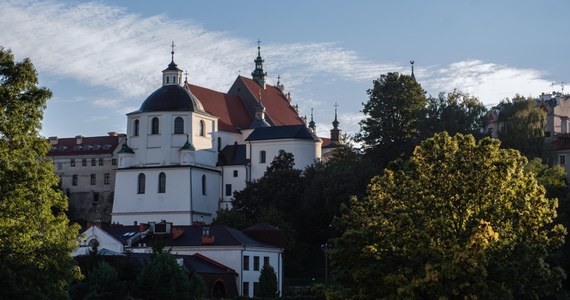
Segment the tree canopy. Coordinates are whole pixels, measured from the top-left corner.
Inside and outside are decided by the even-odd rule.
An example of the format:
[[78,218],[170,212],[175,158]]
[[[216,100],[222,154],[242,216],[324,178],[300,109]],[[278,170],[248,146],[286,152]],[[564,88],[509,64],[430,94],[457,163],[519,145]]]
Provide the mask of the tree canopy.
[[523,97],[518,95],[510,101],[507,99],[500,104],[501,109],[499,120],[504,126],[499,132],[499,138],[504,148],[510,148],[518,150],[529,158],[539,157],[543,156],[546,121],[546,112],[539,107],[533,99]]
[[264,298],[276,298],[278,295],[278,286],[277,277],[274,268],[270,265],[264,265],[260,272],[259,281],[259,286],[257,294],[254,296]]
[[423,129],[425,138],[430,137],[435,133],[446,131],[451,135],[458,133],[467,134],[472,134],[477,137],[482,137],[482,128],[485,128],[487,122],[486,115],[487,110],[485,106],[479,99],[459,90],[455,90],[447,94],[443,92],[439,93],[438,97],[428,97],[427,101],[425,122]]
[[71,226],[65,213],[67,209],[67,199],[56,187],[59,179],[53,171],[53,165],[46,155],[50,148],[46,140],[39,135],[43,113],[47,101],[51,96],[51,92],[45,88],[38,87],[37,74],[30,60],[26,59],[16,63],[11,52],[0,47],[0,276],[5,288],[0,289],[0,299],[59,299],[68,297],[67,285],[80,276],[80,270],[74,266],[70,253],[77,247],[78,226]]
[[425,93],[420,84],[415,81],[411,76],[394,73],[388,73],[373,81],[373,88],[368,90],[369,100],[365,103],[362,112],[367,116],[360,122],[361,130],[356,137],[358,141],[363,142],[367,152],[381,167],[394,159],[407,157],[418,142],[421,136],[421,128],[426,100]]
[[369,299],[378,298],[425,298],[430,299],[469,298],[493,299],[536,298],[556,293],[565,274],[561,269],[550,264],[549,257],[562,243],[567,230],[561,225],[555,225],[557,200],[548,198],[532,172],[524,171],[528,160],[517,151],[500,149],[500,141],[486,138],[476,142],[473,136],[456,135],[452,137],[443,132],[421,143],[409,160],[390,165],[381,176],[374,177],[369,186],[365,199],[353,198],[351,210],[345,212],[336,225],[345,233],[334,241],[334,246],[330,252],[333,272],[337,282],[350,289],[346,297]]

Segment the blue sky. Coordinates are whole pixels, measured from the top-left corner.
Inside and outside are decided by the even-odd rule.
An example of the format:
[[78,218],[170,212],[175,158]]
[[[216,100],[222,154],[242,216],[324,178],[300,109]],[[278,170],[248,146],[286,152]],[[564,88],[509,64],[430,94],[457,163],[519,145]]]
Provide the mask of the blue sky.
[[103,135],[110,131],[125,132],[126,113],[136,110],[148,95],[161,85],[161,72],[170,61],[170,42],[177,44],[175,60],[181,68],[188,71],[190,83],[225,92],[238,74],[251,76],[258,38],[262,41],[262,53],[270,82],[276,83],[278,74],[303,115],[309,115],[312,107],[320,136],[328,136],[334,112],[333,103],[338,102],[340,128],[349,133],[358,132],[363,102],[367,101],[366,90],[372,86],[372,80],[387,72],[410,72],[409,60],[414,60],[416,77],[429,94],[451,91],[455,88],[468,92],[490,105],[517,94],[536,96],[543,92],[561,91],[561,82],[570,83],[570,33],[570,1],[418,1],[259,1],[173,1],[109,0],[105,1],[37,0],[0,0],[0,46],[12,49],[18,59],[30,57],[38,70],[41,85],[51,89],[55,95],[48,103],[44,118],[42,134],[48,136]]

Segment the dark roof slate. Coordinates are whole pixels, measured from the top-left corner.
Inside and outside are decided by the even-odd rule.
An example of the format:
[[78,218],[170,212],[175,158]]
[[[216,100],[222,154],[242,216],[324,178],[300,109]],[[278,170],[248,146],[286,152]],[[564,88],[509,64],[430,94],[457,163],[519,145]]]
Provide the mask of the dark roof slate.
[[163,111],[182,111],[205,112],[201,103],[195,95],[185,88],[176,84],[171,85],[165,85],[161,87],[154,92],[144,101],[139,110],[133,113]]
[[290,125],[288,126],[281,126],[267,127],[257,128],[250,134],[246,140],[247,141],[269,140],[274,139],[295,139],[312,140],[316,141],[320,139],[312,133],[305,125]]
[[243,145],[228,145],[222,149],[222,150],[219,154],[217,166],[233,165],[247,165],[246,152],[246,145],[242,144]]

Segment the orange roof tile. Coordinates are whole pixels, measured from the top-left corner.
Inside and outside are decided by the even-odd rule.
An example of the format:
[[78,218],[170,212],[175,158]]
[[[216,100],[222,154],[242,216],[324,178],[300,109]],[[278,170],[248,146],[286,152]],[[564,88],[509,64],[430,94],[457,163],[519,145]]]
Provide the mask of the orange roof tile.
[[250,92],[258,102],[259,100],[259,92],[261,91],[262,104],[265,108],[268,116],[275,126],[294,125],[303,125],[305,124],[296,111],[279,88],[266,84],[266,88],[262,89],[256,81],[239,75],[238,79],[242,80]]
[[191,91],[199,100],[207,112],[219,118],[218,123],[218,127],[220,130],[232,132],[239,132],[239,128],[247,128],[247,127],[251,121],[251,119],[246,110],[243,103],[239,97],[219,92],[199,86],[188,84],[188,86]]

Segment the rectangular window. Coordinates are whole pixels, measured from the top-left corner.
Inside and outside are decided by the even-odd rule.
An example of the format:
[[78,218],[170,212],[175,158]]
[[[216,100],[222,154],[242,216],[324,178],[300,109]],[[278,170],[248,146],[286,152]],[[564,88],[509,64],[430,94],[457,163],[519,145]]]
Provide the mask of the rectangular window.
[[87,160],[88,159],[84,158],[82,160],[82,166],[87,166]]
[[264,259],[264,266],[268,266],[269,264],[269,257],[265,256]]
[[244,256],[243,263],[243,270],[247,270],[251,269],[249,267],[249,258],[251,257],[247,256]]
[[90,177],[90,184],[92,185],[96,185],[96,174],[91,174]]
[[93,192],[93,202],[99,202],[99,193],[97,192]]
[[104,159],[103,158],[99,158],[99,166],[103,166],[104,164]]
[[77,186],[78,184],[78,175],[74,174],[72,177],[72,184],[73,186]]
[[71,167],[75,167],[75,159],[71,159],[70,162]]
[[256,297],[258,293],[259,289],[259,282],[254,282],[253,285],[253,296]]
[[243,282],[242,295],[245,296],[249,296],[249,282]]
[[117,160],[116,159],[112,159],[112,165],[117,165]]
[[262,151],[264,150],[260,151],[260,163],[266,163],[266,151]]
[[225,196],[231,196],[232,194],[232,185],[230,184],[226,184],[225,187]]
[[254,256],[254,263],[253,261],[254,266],[253,267],[254,271],[259,271],[260,263],[260,257],[258,256]]
[[234,170],[233,173],[233,177],[238,177],[238,170]]
[[559,158],[559,164],[561,165],[565,165],[565,155],[560,155]]
[[105,173],[104,176],[104,184],[106,185],[110,184],[110,175],[109,173]]
[[91,161],[91,166],[96,166],[96,162],[97,162],[95,158],[92,158]]

